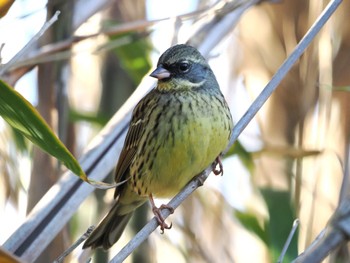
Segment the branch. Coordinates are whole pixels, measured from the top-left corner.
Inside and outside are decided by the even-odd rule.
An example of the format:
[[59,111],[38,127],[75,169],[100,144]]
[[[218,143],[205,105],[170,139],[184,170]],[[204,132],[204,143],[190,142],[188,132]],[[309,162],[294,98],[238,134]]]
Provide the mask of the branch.
[[299,219],[295,219],[293,223],[292,228],[285,243],[281,253],[277,261],[277,263],[282,263],[285,255],[287,251],[289,246],[290,246],[292,239],[300,223]]
[[60,13],[60,11],[56,11],[56,12],[51,18],[51,19],[44,23],[44,24],[37,34],[36,33],[32,39],[6,64],[0,67],[0,76],[2,76],[11,68],[21,59],[25,56],[25,54],[29,52],[33,45],[33,44],[37,42],[42,35],[46,32],[48,28],[52,26],[52,24],[56,22]]
[[[29,262],[35,261],[61,229],[65,226],[68,221],[73,215],[83,201],[95,190],[92,186],[84,183],[70,172],[66,172],[53,187],[52,186],[33,209],[25,221],[3,245],[4,248],[25,260]],[[115,159],[120,153],[126,133],[131,115],[132,110],[136,104],[154,85],[154,81],[149,78],[144,78],[141,83],[135,91],[103,129],[98,134],[89,145],[79,162],[90,179],[99,180],[103,180],[115,165]],[[238,20],[241,13],[240,11],[236,17],[229,15],[225,17],[217,20],[215,16],[211,19],[216,19],[217,23],[221,21],[226,21],[225,27],[227,31],[225,32],[230,32]],[[198,48],[207,50],[207,52],[202,51],[204,56],[208,56],[208,52],[217,44],[222,40],[223,34],[210,34],[215,41],[203,44]],[[257,3],[259,0],[248,0],[241,8],[247,8]],[[212,32],[208,29],[207,34]],[[212,30],[217,30],[214,26]]]
[[[123,247],[121,251],[109,262],[114,263],[123,262],[132,252],[134,250],[143,242],[147,239],[150,234],[157,228],[159,224],[155,217],[153,217],[128,243],[127,245]],[[187,186],[167,204],[175,209],[193,192],[200,186],[202,186],[205,181],[212,170],[212,167],[210,166],[203,172],[198,176],[193,179]],[[164,219],[170,215],[170,210],[166,209],[161,212]]]
[[277,71],[272,78],[247,111],[234,127],[232,137],[231,135],[230,143],[227,149],[228,150],[233,144],[244,129],[256,114],[271,95],[288,72],[291,68],[304,52],[321,29],[338,7],[343,0],[332,0],[327,6],[305,35],[297,45],[293,51]]
[[320,262],[332,251],[337,247],[348,241],[350,236],[350,197],[347,197],[338,207],[331,219],[328,225],[319,235],[307,249],[292,262],[294,263],[316,263]]
[[[36,65],[35,61],[36,61],[35,57],[33,58],[33,54],[39,54],[34,50],[29,50],[32,52],[26,52],[26,58],[22,57],[19,61],[10,65],[6,65],[7,69],[0,75],[5,81],[13,86],[17,81],[20,78],[29,71]],[[94,1],[90,0],[86,1],[87,0],[77,0],[74,5],[73,26],[73,30],[75,30],[84,22],[91,16],[99,11],[111,2],[107,0]],[[38,45],[38,39],[33,39],[33,43],[30,45],[36,47],[40,45]],[[26,60],[29,56],[34,59],[31,62]],[[27,64],[23,65],[22,62],[27,61]],[[39,49],[42,50],[42,48]]]
[[[100,31],[96,33],[87,35],[79,36],[72,36],[71,38],[63,40],[59,42],[49,44],[42,47],[25,58],[23,58],[15,64],[10,65],[6,70],[15,70],[19,68],[25,67],[29,68],[37,64],[54,60],[53,58],[46,59],[45,56],[70,49],[75,44],[85,40],[97,37],[102,35],[109,36],[116,36],[125,33],[130,32],[143,31],[158,23],[165,21],[174,19],[174,17],[167,17],[162,19],[152,20],[143,20],[133,21],[109,27]],[[191,12],[176,16],[175,18],[180,19],[187,19],[200,16],[209,12],[214,13],[218,13],[227,12],[231,9],[226,10],[218,4],[220,0],[217,1],[217,2],[210,6]],[[67,59],[63,55],[61,59]]]
[[340,246],[349,241],[350,233],[350,196],[346,194],[349,182],[350,170],[350,145],[348,142],[345,157],[346,155],[344,173],[342,185],[339,199],[340,203],[338,207],[334,213],[330,221],[329,226],[322,230],[320,234],[316,238],[310,246],[300,255],[295,259],[294,263],[319,262],[323,260],[333,249]]
[[[294,64],[297,61],[326,22],[334,12],[342,1],[340,0],[332,0],[302,39],[291,54],[280,67],[267,85],[252,104],[247,111],[234,127],[233,130],[229,145],[223,154],[225,154],[233,144],[244,129],[264,104]],[[158,225],[154,217],[148,224],[137,233],[134,237],[111,261],[112,263],[121,262],[131,254],[133,250],[137,247],[155,230]],[[182,191],[167,204],[175,208],[203,183],[205,181],[212,170],[211,165],[202,173],[181,190]],[[162,210],[162,217],[167,218],[170,214],[168,210]]]
[[95,227],[94,226],[90,226],[84,234],[75,242],[59,256],[59,257],[55,259],[53,263],[62,263],[71,252],[88,238],[93,231]]

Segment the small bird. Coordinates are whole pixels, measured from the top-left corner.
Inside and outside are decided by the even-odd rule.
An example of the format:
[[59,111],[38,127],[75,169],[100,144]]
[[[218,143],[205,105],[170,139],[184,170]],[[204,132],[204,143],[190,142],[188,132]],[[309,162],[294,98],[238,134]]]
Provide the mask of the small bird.
[[117,183],[126,181],[117,187],[114,195],[116,202],[107,215],[84,243],[83,248],[93,248],[102,247],[106,250],[118,241],[134,211],[149,199],[154,213],[162,230],[172,228],[165,223],[160,211],[166,208],[173,212],[173,208],[166,205],[156,207],[153,200],[153,196],[164,198],[173,197],[193,178],[213,163],[220,165],[220,171],[214,168],[213,172],[218,175],[223,172],[220,157],[221,152],[227,147],[233,126],[232,116],[212,70],[202,55],[192,46],[182,44],[171,47],[160,56],[156,69],[149,75],[158,79],[156,87],[149,92],[135,107],[121,154],[115,170],[115,179]]

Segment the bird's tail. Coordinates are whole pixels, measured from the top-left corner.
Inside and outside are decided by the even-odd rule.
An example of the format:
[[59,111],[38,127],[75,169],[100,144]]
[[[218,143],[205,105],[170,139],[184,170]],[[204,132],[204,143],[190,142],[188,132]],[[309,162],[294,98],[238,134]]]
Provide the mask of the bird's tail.
[[110,248],[113,244],[117,242],[122,234],[128,222],[132,216],[135,209],[143,203],[144,201],[136,205],[124,204],[117,202],[112,208],[106,216],[100,223],[97,228],[93,231],[89,237],[85,242],[83,246],[83,249],[90,247],[94,249],[98,247],[102,247],[106,250]]

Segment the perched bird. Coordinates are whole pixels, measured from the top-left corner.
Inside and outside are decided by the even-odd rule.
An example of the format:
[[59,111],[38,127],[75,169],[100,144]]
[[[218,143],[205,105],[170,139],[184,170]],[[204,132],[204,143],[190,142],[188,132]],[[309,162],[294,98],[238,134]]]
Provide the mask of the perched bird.
[[124,183],[116,188],[115,193],[116,202],[108,213],[84,244],[83,248],[92,247],[92,248],[101,247],[108,249],[119,239],[134,211],[137,208],[149,199],[154,213],[162,230],[172,227],[166,224],[160,213],[160,209],[168,208],[172,212],[172,208],[165,205],[158,208],[154,205],[153,196],[164,198],[174,196],[194,177],[214,162],[220,164],[220,170],[213,169],[216,174],[222,173],[222,167],[219,157],[228,144],[233,124],[230,111],[212,70],[202,55],[193,47],[183,44],[173,46],[164,52],[159,59],[156,70],[149,75],[158,79],[157,86],[146,95],[137,105],[133,111],[132,118],[120,157],[115,170],[115,181]]

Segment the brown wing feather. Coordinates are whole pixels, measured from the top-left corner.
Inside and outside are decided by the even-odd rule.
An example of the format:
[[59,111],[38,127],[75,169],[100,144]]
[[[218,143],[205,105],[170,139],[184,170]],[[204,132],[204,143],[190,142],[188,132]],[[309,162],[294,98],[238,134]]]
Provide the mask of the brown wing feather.
[[[120,155],[115,171],[115,182],[121,182],[128,179],[127,172],[134,157],[136,153],[139,142],[143,133],[145,120],[144,119],[146,114],[144,110],[148,100],[144,100],[149,96],[147,96],[138,103],[133,112],[133,116],[126,137],[123,148]],[[125,185],[125,183],[119,187],[117,187],[114,195],[115,199],[119,194]]]
[[120,155],[115,171],[115,180],[116,182],[120,182],[126,179],[128,179],[123,176],[129,167],[130,165],[132,160],[136,153],[136,147],[139,141],[140,135],[143,128],[143,126],[142,122],[136,123],[138,124],[131,123],[125,141],[124,146]]

